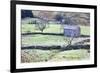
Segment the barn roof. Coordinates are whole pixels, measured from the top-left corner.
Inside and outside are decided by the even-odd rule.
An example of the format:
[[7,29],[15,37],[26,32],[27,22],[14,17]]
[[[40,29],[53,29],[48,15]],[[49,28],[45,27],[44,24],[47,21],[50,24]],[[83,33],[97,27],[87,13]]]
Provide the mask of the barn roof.
[[80,26],[72,25],[68,24],[70,25],[64,25],[64,29],[78,29],[79,27]]

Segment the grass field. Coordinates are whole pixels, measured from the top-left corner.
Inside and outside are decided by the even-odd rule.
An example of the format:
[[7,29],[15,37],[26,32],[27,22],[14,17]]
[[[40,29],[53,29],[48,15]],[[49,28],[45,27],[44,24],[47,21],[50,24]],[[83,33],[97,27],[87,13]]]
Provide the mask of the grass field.
[[[53,25],[49,25],[44,29],[44,33],[63,33],[62,29],[61,31],[60,29],[60,25],[55,25],[57,24]],[[42,32],[40,30],[36,30],[36,28],[34,24],[22,24],[22,33],[33,32]]]
[[[34,35],[29,36],[25,37],[22,37],[22,45],[49,45],[47,44],[52,45],[62,45],[66,44],[66,41],[63,39],[66,37],[62,36],[58,36],[54,35],[56,36],[52,35],[46,35],[36,34]],[[45,31],[42,33],[63,33],[63,29],[61,29],[60,25],[49,25],[49,27],[43,30]],[[30,24],[23,24],[22,27],[22,33],[35,32],[41,32],[39,30],[35,30],[35,29],[34,25]],[[84,35],[89,35],[90,34],[90,30],[88,26],[80,26],[81,30],[81,34]]]
[[[73,60],[71,61],[76,60],[88,60],[90,56],[89,57],[90,53],[88,53],[88,50],[84,49],[86,48],[82,49],[81,48],[77,50],[75,50],[59,51],[59,49],[57,50],[58,49],[55,50],[51,48],[52,49],[47,50],[37,49],[39,48],[35,49],[37,48],[29,49],[30,48],[22,50],[21,51],[21,61],[22,63],[29,62],[27,63],[34,62],[40,62],[55,61],[68,61]],[[63,39],[66,37],[62,36],[50,35],[34,34],[35,35],[30,35],[22,36],[22,41],[21,39],[22,45],[22,46],[27,45],[27,46],[30,45],[65,45],[66,43],[67,42]],[[43,33],[63,33],[63,29],[61,29],[61,26],[56,24],[54,25],[50,25],[45,29],[44,29]],[[36,30],[34,25],[30,24],[22,24],[22,32],[20,33],[28,33],[41,32],[40,30]],[[81,30],[81,35],[90,35],[90,27],[88,26],[80,26]]]
[[22,50],[21,53],[21,58],[22,56],[21,61],[22,63],[29,62],[27,63],[34,62],[45,62],[50,61],[48,62],[57,61],[67,61],[82,60],[88,60],[89,59],[89,55],[90,55],[87,50],[83,49],[77,50],[63,51],[55,50],[47,50],[33,49],[27,50],[29,49],[25,50]]
[[22,44],[27,45],[64,45],[65,44],[64,37],[65,36],[57,36],[51,35],[47,35],[35,34],[37,35],[32,35],[28,37],[22,37]]
[[[63,29],[61,29],[61,25],[57,24],[59,25],[55,24],[51,24],[47,26],[48,27],[44,29],[44,33],[63,33]],[[35,32],[42,32],[40,30],[36,30],[35,27],[35,25],[33,24],[22,24],[22,33]],[[81,30],[81,34],[84,35],[90,35],[90,27],[88,26],[80,26]]]
[[81,31],[81,35],[90,35],[90,26],[80,26]]

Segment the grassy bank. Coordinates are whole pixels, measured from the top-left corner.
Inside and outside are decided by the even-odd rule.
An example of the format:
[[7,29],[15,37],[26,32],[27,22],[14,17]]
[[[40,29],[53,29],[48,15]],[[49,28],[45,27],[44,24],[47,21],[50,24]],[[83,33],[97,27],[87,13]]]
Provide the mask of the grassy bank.
[[56,61],[68,61],[83,60],[88,60],[89,59],[89,55],[90,55],[87,50],[83,49],[77,50],[63,51],[55,50],[46,50],[34,49],[28,50],[29,49],[25,50],[22,50],[21,53],[21,61],[22,63],[26,62],[30,63],[31,62],[41,62]]

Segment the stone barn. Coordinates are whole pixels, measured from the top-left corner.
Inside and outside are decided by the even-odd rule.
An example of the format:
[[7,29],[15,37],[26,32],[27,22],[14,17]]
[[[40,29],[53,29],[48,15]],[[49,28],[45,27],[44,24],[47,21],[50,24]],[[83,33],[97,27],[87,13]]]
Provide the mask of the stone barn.
[[71,37],[79,37],[80,35],[80,27],[76,25],[64,25],[64,36]]

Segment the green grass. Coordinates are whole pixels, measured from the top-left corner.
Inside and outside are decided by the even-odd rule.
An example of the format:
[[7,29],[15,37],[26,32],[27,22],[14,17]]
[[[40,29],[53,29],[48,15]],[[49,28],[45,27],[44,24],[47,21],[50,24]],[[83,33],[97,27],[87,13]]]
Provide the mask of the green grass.
[[[76,60],[80,60],[89,59],[89,52],[88,54],[87,50],[83,49],[82,51],[82,49],[78,50],[73,50],[67,51],[69,50],[65,51],[53,50],[54,49],[48,50],[33,49],[35,48],[31,49],[29,49],[21,50],[21,61],[22,63],[26,62],[30,63],[31,62],[40,62],[55,61],[68,61],[72,60],[72,61]],[[37,34],[35,35],[29,35],[24,37],[23,35],[22,38],[22,45],[39,45],[37,44],[42,45],[62,45],[66,44],[65,39],[64,41],[64,36],[59,36],[49,35],[45,35]],[[61,29],[60,25],[51,25],[45,29],[44,30],[43,34],[44,33],[63,33],[63,29]],[[35,29],[34,25],[30,24],[22,24],[22,33],[37,32],[42,32],[40,31]],[[84,35],[90,35],[90,27],[88,26],[80,26],[81,30],[81,34]]]
[[90,35],[90,27],[88,26],[80,26],[82,36],[83,35]]
[[[22,37],[22,45],[38,45],[36,44],[41,45],[49,45],[47,44],[52,45],[63,45],[67,43],[64,39],[64,36],[57,36],[51,35],[47,35],[35,34],[37,35],[32,35],[28,37]],[[45,29],[43,33],[62,33],[63,31],[63,29],[61,29],[60,25],[49,25],[49,27]],[[39,30],[35,30],[35,29],[34,25],[30,24],[22,24],[22,33],[35,32],[41,32]],[[90,27],[88,26],[80,26],[81,30],[81,34],[84,35],[90,35]]]
[[29,45],[39,45],[37,44],[42,45],[64,45],[65,44],[64,37],[65,36],[61,36],[47,35],[42,35],[36,34],[38,35],[33,35],[29,37],[22,37],[22,44]]
[[83,49],[77,50],[73,50],[67,51],[69,50],[65,51],[53,50],[47,50],[33,49],[27,50],[29,49],[25,50],[22,50],[21,53],[21,61],[22,63],[29,62],[27,63],[34,62],[40,62],[55,61],[70,61],[81,60],[85,60],[89,59],[89,52],[88,54],[87,50]]
[[[63,33],[63,29],[61,29],[61,25],[57,24],[59,25],[55,24],[51,24],[46,27],[48,28],[45,28],[43,32],[46,33]],[[34,24],[22,24],[22,33],[35,32],[42,32],[40,30],[36,30]],[[90,35],[90,27],[88,26],[80,26],[81,30],[81,34],[84,35]]]
[[79,50],[74,50],[59,52],[61,53],[57,54],[53,57],[51,61],[56,61],[65,60],[69,61],[67,60],[78,60],[89,59],[89,52],[88,54],[87,50],[83,50],[81,49]]
[[[60,25],[55,25],[57,24],[53,25],[49,25],[45,28],[43,32],[46,33],[63,33],[63,29],[62,31]],[[22,33],[35,32],[41,32],[41,31],[36,29],[34,24],[22,24]]]

